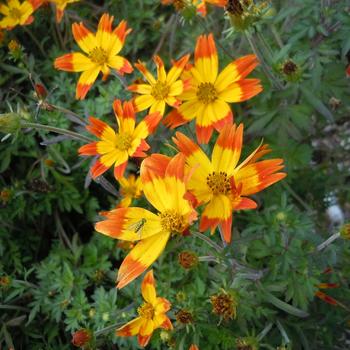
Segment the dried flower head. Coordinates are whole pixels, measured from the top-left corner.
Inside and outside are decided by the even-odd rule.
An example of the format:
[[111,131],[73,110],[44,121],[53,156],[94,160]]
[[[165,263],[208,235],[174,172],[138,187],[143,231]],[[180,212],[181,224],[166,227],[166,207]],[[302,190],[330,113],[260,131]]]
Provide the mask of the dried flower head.
[[92,333],[90,330],[86,329],[80,329],[73,334],[72,339],[72,344],[77,347],[81,347],[85,346],[89,344],[92,338]]
[[236,310],[238,302],[238,296],[236,292],[234,291],[230,291],[229,293],[223,290],[223,291],[217,294],[210,297],[210,300],[212,304],[213,310],[211,311],[217,315],[222,317],[226,320],[236,318]]
[[182,309],[178,311],[175,316],[178,323],[183,324],[189,324],[194,322],[194,320],[193,316],[191,312],[185,309]]
[[5,275],[3,276],[1,276],[0,279],[0,286],[4,288],[6,288],[10,285],[11,281],[11,278],[9,276]]
[[190,251],[183,251],[179,253],[178,257],[178,261],[181,266],[185,269],[190,269],[194,267],[198,264],[198,259],[197,255],[194,252]]

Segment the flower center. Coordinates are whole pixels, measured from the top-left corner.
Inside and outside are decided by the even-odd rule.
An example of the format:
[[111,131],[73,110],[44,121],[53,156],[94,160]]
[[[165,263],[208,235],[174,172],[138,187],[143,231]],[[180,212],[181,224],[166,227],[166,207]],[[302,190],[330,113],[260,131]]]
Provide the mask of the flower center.
[[224,172],[215,172],[214,170],[214,172],[208,175],[206,179],[207,184],[208,186],[211,190],[214,195],[220,194],[224,194],[225,195],[229,193],[231,189],[230,179],[229,179],[228,175]]
[[205,104],[208,104],[213,102],[217,99],[218,95],[216,90],[213,84],[208,82],[207,82],[199,84],[197,90],[197,97],[199,101]]
[[137,309],[138,314],[142,317],[148,319],[153,319],[154,315],[154,307],[149,303],[145,303]]
[[14,19],[18,20],[20,19],[22,15],[20,9],[18,8],[11,8],[9,11],[10,17],[14,18]]
[[160,214],[161,221],[161,225],[163,229],[169,232],[181,233],[186,229],[187,225],[187,224],[183,216],[178,213],[174,211],[166,211]]
[[102,65],[106,63],[108,59],[108,57],[107,53],[103,48],[99,47],[95,47],[94,49],[89,52],[89,56],[92,62]]
[[170,90],[168,85],[164,82],[158,81],[152,87],[151,95],[157,100],[163,100],[168,96],[169,90]]
[[115,145],[118,149],[123,151],[127,150],[131,147],[132,143],[132,139],[133,140],[131,135],[127,133],[120,133],[115,135]]

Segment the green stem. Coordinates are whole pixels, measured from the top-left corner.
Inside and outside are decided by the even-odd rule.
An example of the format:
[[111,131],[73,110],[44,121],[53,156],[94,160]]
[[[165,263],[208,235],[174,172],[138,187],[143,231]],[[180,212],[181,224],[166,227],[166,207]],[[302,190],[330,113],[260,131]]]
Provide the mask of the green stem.
[[7,305],[0,305],[0,309],[17,310],[25,311],[26,312],[30,312],[30,309],[23,307],[19,306]]
[[44,58],[45,56],[46,58],[47,54],[44,50],[41,44],[36,38],[30,30],[29,30],[24,26],[21,27],[24,29],[24,30],[31,38],[38,48]]
[[119,322],[117,323],[116,323],[112,325],[106,327],[98,331],[94,332],[94,336],[96,337],[102,334],[110,332],[110,331],[115,329],[118,328],[124,324],[124,322]]
[[87,124],[86,120],[77,114],[63,107],[58,106],[56,105],[50,104],[50,108],[51,107],[63,113],[72,115],[73,116],[78,119],[85,125]]
[[93,140],[89,138],[72,131],[65,129],[50,126],[36,123],[27,122],[23,122],[21,126],[23,128],[34,128],[34,129],[50,131],[59,134],[61,134],[69,136],[72,138],[86,142],[92,142]]
[[194,232],[192,232],[192,235],[200,239],[205,242],[212,247],[218,252],[222,252],[222,248],[217,244],[209,238],[204,235],[205,234]]
[[278,32],[275,26],[276,25],[272,25],[271,24],[270,29],[277,43],[281,49],[285,46],[284,45]]
[[316,250],[319,252],[326,248],[328,246],[334,241],[338,239],[341,235],[339,231],[331,236],[326,240],[324,242],[317,246]]

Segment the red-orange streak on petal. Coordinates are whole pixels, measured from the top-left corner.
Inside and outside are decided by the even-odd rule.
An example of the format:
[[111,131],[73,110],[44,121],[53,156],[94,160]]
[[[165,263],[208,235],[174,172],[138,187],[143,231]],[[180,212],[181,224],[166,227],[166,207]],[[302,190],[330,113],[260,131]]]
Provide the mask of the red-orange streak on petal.
[[254,163],[259,159],[265,155],[273,151],[270,149],[268,144],[264,144],[260,146],[252,158],[246,164],[246,165]]
[[164,322],[159,326],[162,328],[168,330],[172,330],[173,328],[173,326],[169,318],[166,318]]
[[107,167],[102,163],[98,160],[97,160],[93,166],[92,166],[90,170],[91,174],[94,179],[106,172],[109,168]]
[[135,113],[133,105],[134,104],[130,101],[125,101],[123,107],[124,113],[123,117],[135,120]]
[[222,220],[220,221],[220,225],[223,235],[224,238],[227,243],[229,243],[231,240],[232,222],[232,213],[226,220]]
[[69,53],[71,54],[66,54],[55,59],[54,63],[54,67],[57,69],[67,71],[74,71],[73,60],[73,54]]
[[119,283],[117,284],[117,288],[121,289],[141,274],[146,270],[148,266],[142,265],[139,261],[135,261],[129,254],[124,260],[121,267],[119,271],[120,276],[118,276],[119,278]]
[[133,68],[131,64],[127,59],[123,58],[123,66],[116,71],[120,72],[118,73],[122,75],[125,73],[129,73],[133,72]]
[[76,99],[80,99],[81,100],[85,99],[86,95],[90,89],[92,85],[93,84],[78,84],[76,90]]
[[224,126],[228,124],[232,124],[233,122],[233,113],[230,111],[224,118],[220,120],[213,124],[213,126],[216,130],[220,132]]
[[88,156],[96,155],[98,154],[97,149],[97,142],[93,142],[82,146],[78,149],[78,153],[81,155],[90,155]]
[[86,129],[91,133],[100,138],[106,127],[108,127],[108,125],[104,122],[98,119],[93,117],[89,117],[89,120],[90,124],[86,126]]
[[208,218],[207,216],[203,215],[202,215],[200,223],[199,229],[201,232],[205,231],[209,228],[210,228],[212,232],[213,232],[220,222],[220,219],[218,218]]
[[174,177],[179,180],[183,181],[184,177],[185,158],[184,154],[180,153],[179,153],[174,157],[172,158],[167,167],[165,176],[168,177]]
[[207,144],[211,138],[214,127],[213,125],[203,126],[196,124],[196,134],[198,142],[202,144]]
[[210,57],[215,54],[217,53],[213,35],[211,32],[208,36],[204,35],[199,36],[198,40],[197,41],[194,55],[196,60],[200,58]]
[[72,30],[74,38],[77,42],[80,41],[82,41],[85,37],[91,33],[84,25],[81,21],[80,23],[73,23],[72,26]]
[[234,203],[233,209],[236,210],[245,210],[256,209],[258,204],[249,198],[242,197]]
[[155,55],[153,58],[153,59],[157,66],[158,65],[159,67],[163,67],[164,65],[163,60],[159,57],[161,56]]
[[191,156],[194,152],[200,151],[200,147],[196,144],[193,141],[183,134],[179,132],[176,132],[175,137],[171,138],[179,150],[181,152],[187,157]]
[[63,10],[59,9],[56,6],[56,22],[59,23],[61,22],[64,12]]
[[247,55],[239,58],[235,60],[232,64],[234,64],[236,68],[239,73],[239,79],[242,79],[246,77],[259,63],[257,58],[256,55],[252,54],[251,55]]
[[126,37],[132,30],[131,28],[127,29],[127,22],[124,20],[122,20],[119,24],[117,28],[112,32],[116,35],[117,35],[121,42],[122,43],[124,43]]
[[162,116],[159,112],[155,112],[148,115],[144,118],[144,122],[146,123],[148,130],[149,134],[153,133],[157,127],[159,123],[162,118]]
[[224,149],[229,149],[236,152],[241,149],[242,145],[243,133],[243,124],[240,124],[236,130],[236,125],[225,125],[222,129],[216,142],[217,145]]
[[189,122],[189,120],[186,120],[180,112],[179,114],[179,111],[175,109],[166,116],[166,118],[164,118],[163,123],[166,126],[172,129],[176,128],[176,127],[180,126]]
[[340,285],[336,283],[320,283],[322,284],[318,284],[317,287],[321,289],[327,289],[338,288]]
[[190,54],[186,54],[188,55],[184,55],[183,57],[176,61],[172,61],[173,66],[179,67],[179,68],[183,69],[187,63],[190,57]]
[[127,163],[128,163],[127,161],[115,167],[114,168],[114,177],[119,180],[120,179],[122,178],[126,169]]
[[166,168],[167,168],[171,158],[167,156],[160,154],[152,154],[152,155],[144,160],[141,165],[140,175],[141,177],[141,181],[144,183],[153,181],[154,176],[164,178],[166,172]]
[[102,233],[107,234],[112,237],[114,238],[118,238],[122,232],[123,227],[125,219],[125,216],[128,210],[128,208],[119,208],[109,212],[105,212],[106,220],[98,222],[95,225],[95,230]]
[[148,155],[144,152],[150,149],[150,147],[147,142],[143,139],[142,138],[139,145],[135,151],[132,155],[132,157],[137,157],[142,158],[147,156]]
[[29,0],[29,2],[32,6],[34,10],[41,6],[43,4],[43,0]]
[[138,336],[138,342],[140,346],[145,347],[149,342],[151,338],[152,334],[151,335],[143,336],[140,334]]
[[339,304],[338,303],[337,300],[331,297],[320,291],[318,291],[315,293],[315,297],[316,296],[327,303],[328,303],[335,306]]
[[249,99],[255,96],[260,93],[263,89],[259,79],[244,79],[244,80],[237,81],[237,82],[233,84],[237,84],[240,86],[241,92],[240,101],[244,101]]
[[114,18],[114,16],[110,16],[109,14],[105,13],[104,13],[101,18],[99,22],[99,24],[98,29],[103,31],[111,33],[112,31],[112,25]]

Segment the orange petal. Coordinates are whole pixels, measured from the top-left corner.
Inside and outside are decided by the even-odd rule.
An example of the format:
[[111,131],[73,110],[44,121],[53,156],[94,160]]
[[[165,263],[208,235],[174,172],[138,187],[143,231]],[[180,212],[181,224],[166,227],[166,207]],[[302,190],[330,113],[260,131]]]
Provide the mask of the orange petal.
[[156,295],[155,282],[153,274],[153,270],[150,270],[145,276],[143,280],[141,285],[141,289],[142,295],[145,301],[152,304],[153,306],[156,302]]
[[137,317],[123,326],[116,330],[116,335],[119,336],[125,337],[128,336],[132,336],[138,334],[141,326],[143,322],[143,320],[141,317]]

